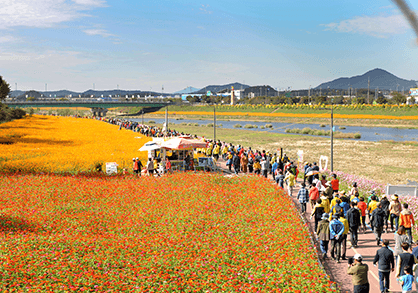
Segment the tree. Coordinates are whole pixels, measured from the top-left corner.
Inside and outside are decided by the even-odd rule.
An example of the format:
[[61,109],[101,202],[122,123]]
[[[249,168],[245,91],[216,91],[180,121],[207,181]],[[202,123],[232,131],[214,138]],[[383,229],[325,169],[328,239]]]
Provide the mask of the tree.
[[403,95],[397,92],[393,95],[393,99],[394,103],[399,104],[397,105],[406,103],[406,96]]
[[3,100],[9,95],[10,91],[10,86],[0,75],[0,100]]

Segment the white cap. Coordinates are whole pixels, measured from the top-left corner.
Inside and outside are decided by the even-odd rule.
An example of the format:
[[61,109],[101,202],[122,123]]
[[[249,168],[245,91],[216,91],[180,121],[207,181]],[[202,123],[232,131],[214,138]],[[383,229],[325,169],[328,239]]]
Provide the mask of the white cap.
[[353,258],[356,260],[362,261],[360,260],[362,260],[362,256],[359,254],[355,254]]

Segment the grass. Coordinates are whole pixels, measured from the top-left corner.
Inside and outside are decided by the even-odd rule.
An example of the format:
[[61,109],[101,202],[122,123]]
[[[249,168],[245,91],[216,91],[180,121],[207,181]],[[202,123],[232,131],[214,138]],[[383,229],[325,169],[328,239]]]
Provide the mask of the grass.
[[[320,136],[330,136],[330,130],[322,130],[312,129],[308,127],[306,127],[302,129],[297,128],[291,129],[289,129],[289,128],[284,131],[287,133],[291,133],[302,134]],[[334,131],[334,137],[337,138],[349,138],[360,139],[362,134],[358,133],[343,133],[338,131]]]

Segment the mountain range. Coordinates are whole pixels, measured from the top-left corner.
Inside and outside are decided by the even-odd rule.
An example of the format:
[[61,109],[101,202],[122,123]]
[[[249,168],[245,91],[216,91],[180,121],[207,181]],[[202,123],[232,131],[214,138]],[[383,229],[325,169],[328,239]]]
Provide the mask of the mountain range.
[[328,87],[331,89],[348,89],[349,87],[359,89],[368,89],[368,82],[370,79],[370,89],[389,90],[409,90],[409,88],[413,88],[418,87],[418,81],[410,80],[403,79],[396,76],[387,71],[382,69],[377,68],[372,70],[371,70],[362,75],[350,77],[339,78],[329,82],[323,83],[316,87],[315,89],[327,89]]
[[[320,84],[315,89],[339,89],[337,90],[350,88],[357,89],[368,89],[368,82],[370,79],[370,89],[373,90],[377,88],[380,90],[392,90],[407,91],[411,88],[418,87],[418,81],[402,79],[383,69],[376,68],[365,73],[366,74],[350,77],[344,77]],[[143,96],[147,95],[161,95],[161,93],[148,91],[134,90],[125,90],[116,89],[112,90],[106,90],[102,91],[98,90],[90,90],[83,92],[76,92],[67,90],[39,92],[37,91],[26,91],[17,90],[9,92],[11,97],[24,97],[25,95],[34,96],[42,95],[48,97],[63,97],[71,95],[74,97],[81,95],[83,97],[89,97],[92,95],[99,97],[103,95],[105,97],[112,96],[139,95]],[[237,83],[231,83],[224,85],[210,85],[200,89],[192,87],[188,87],[172,94],[204,94],[208,92],[216,93],[226,89],[231,89],[232,85],[236,89],[246,89],[251,87],[248,85]]]

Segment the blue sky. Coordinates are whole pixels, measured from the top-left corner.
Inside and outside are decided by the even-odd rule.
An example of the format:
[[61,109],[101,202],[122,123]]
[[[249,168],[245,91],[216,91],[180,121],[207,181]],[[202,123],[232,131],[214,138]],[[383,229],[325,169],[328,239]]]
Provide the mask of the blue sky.
[[[100,0],[0,0],[0,73],[14,89],[35,90],[55,90],[65,89],[77,91],[92,89],[102,90],[119,88],[161,91],[164,85],[164,92],[174,92],[190,86],[199,88],[212,84],[223,84],[239,82],[251,85],[270,85],[276,88],[304,89],[336,78],[358,75],[375,68],[382,68],[402,78],[418,80],[418,48],[415,34],[392,1],[353,0],[349,1],[282,1],[166,1]],[[409,1],[411,8],[418,9],[418,0]]]

